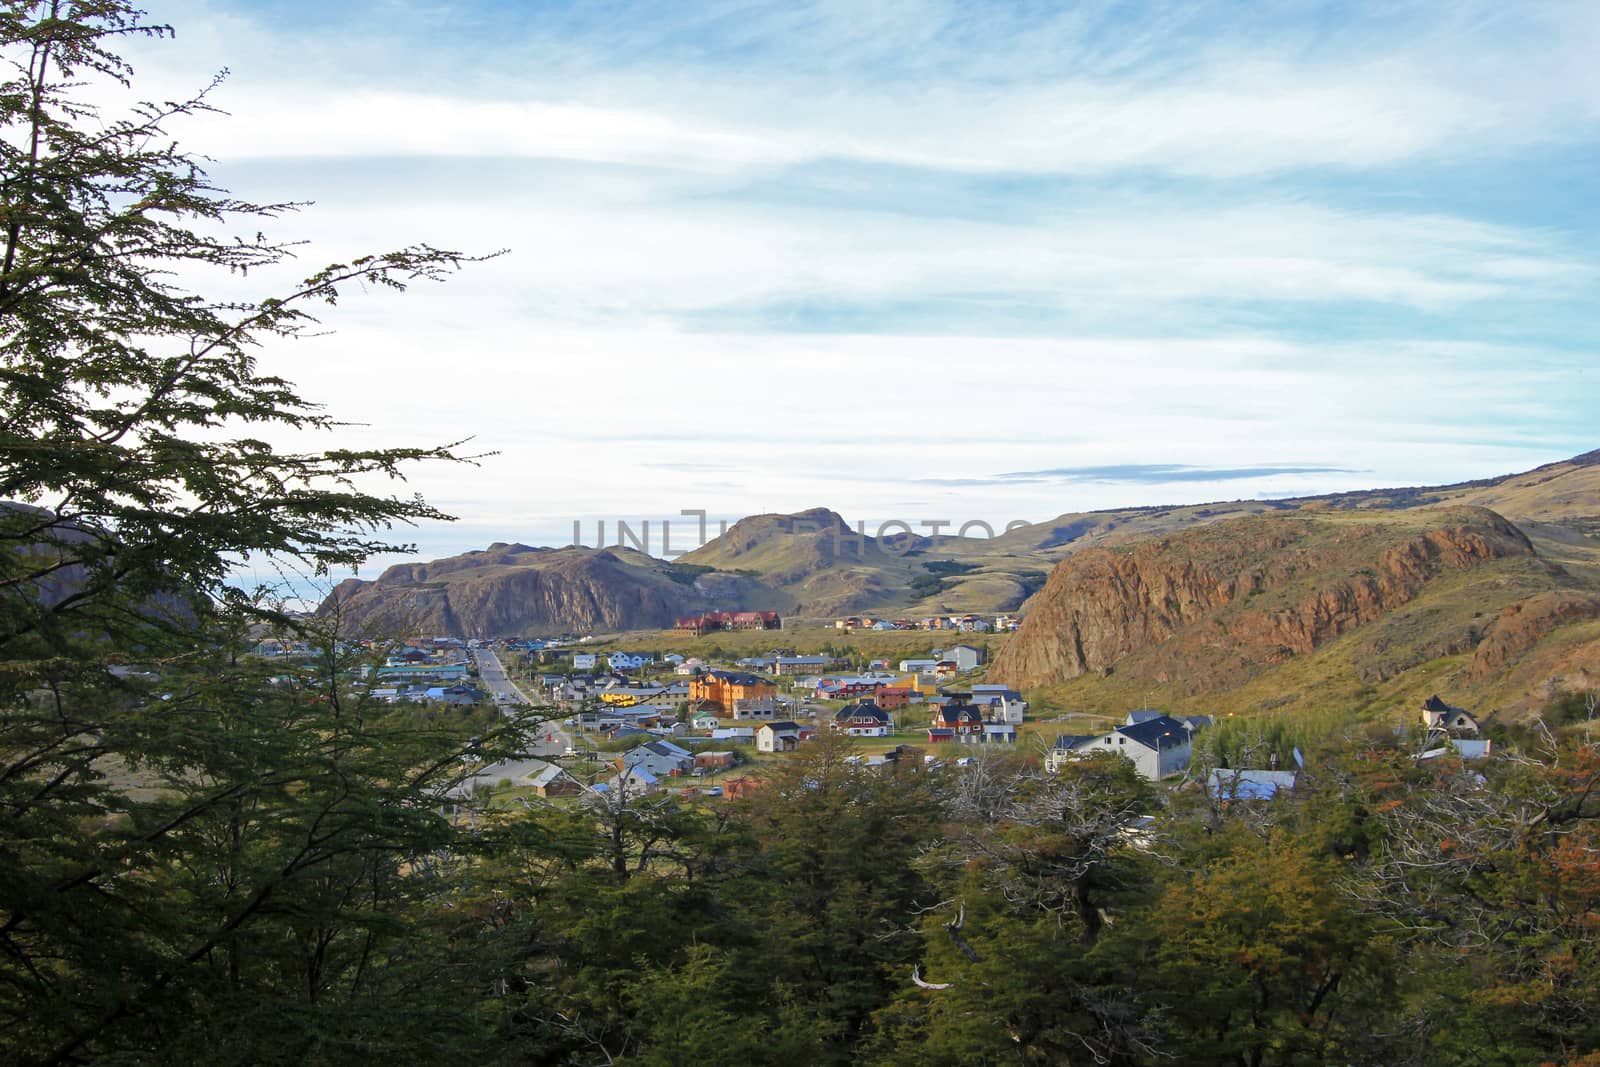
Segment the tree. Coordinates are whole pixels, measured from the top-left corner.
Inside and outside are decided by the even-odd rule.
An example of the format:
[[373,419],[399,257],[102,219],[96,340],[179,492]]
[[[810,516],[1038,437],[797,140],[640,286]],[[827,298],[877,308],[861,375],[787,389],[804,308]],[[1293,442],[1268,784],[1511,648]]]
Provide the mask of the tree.
[[[364,486],[419,459],[458,460],[455,447],[279,452],[262,440],[265,430],[332,431],[340,425],[256,362],[263,344],[300,337],[350,283],[394,287],[440,278],[472,257],[420,245],[327,267],[288,292],[245,302],[209,299],[174,280],[210,269],[244,276],[288,258],[290,244],[219,233],[276,219],[295,205],[244,202],[211,185],[200,162],[168,140],[166,122],[211,111],[206,94],[105,120],[81,95],[87,83],[131,84],[120,41],[170,35],[120,0],[15,0],[0,7],[0,126],[0,502],[0,912],[0,1058],[55,1063],[163,1051],[183,1061],[368,1060],[413,1040],[437,1056],[480,1029],[470,947],[482,929],[449,909],[461,857],[474,847],[439,811],[459,777],[466,731],[418,725],[365,702],[338,632],[303,626],[226,583],[240,559],[319,574],[387,548],[391,524],[444,516],[414,496],[373,494]],[[270,668],[249,655],[255,626],[296,627],[318,650],[301,669]],[[515,727],[483,736],[481,753],[489,758],[521,748]],[[408,943],[408,935],[443,924],[451,936]]]

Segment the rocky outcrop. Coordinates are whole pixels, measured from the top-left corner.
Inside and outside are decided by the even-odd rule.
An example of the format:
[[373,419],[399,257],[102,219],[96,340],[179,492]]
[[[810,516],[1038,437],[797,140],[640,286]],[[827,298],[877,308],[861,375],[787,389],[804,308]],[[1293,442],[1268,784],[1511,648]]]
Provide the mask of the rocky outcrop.
[[1439,572],[1471,568],[1490,560],[1533,555],[1531,543],[1517,528],[1493,512],[1475,507],[1416,514],[1433,521],[1359,523],[1305,514],[1252,517],[1224,522],[1122,550],[1089,550],[1063,561],[1030,605],[1026,623],[995,660],[990,676],[1014,686],[1036,686],[1117,667],[1132,658],[1151,680],[1182,683],[1190,692],[1235,683],[1257,670],[1306,653],[1409,602]]
[[671,627],[675,618],[710,608],[774,607],[772,593],[743,576],[677,571],[670,564],[628,550],[579,548],[547,549],[498,544],[486,550],[444,560],[392,566],[373,583],[350,579],[337,587],[321,608],[324,613],[339,612],[341,629],[348,633],[444,633],[489,637],[573,631],[613,631]]
[[1573,623],[1600,618],[1600,595],[1574,590],[1552,590],[1520,600],[1504,608],[1487,628],[1475,652],[1467,676],[1474,681],[1483,681],[1495,677],[1558,628]]

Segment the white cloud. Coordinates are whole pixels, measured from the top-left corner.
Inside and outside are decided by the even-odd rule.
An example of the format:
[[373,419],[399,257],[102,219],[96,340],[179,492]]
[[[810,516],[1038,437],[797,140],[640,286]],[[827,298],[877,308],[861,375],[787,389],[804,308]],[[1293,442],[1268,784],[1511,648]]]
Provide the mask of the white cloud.
[[[1256,42],[1235,14],[1208,38],[1203,24],[1230,6],[1107,31],[1093,8],[1027,25],[998,4],[664,5],[546,42],[481,41],[452,53],[403,36],[412,8],[397,4],[393,36],[313,35],[209,9],[171,51],[141,50],[141,72],[172,94],[195,84],[218,58],[237,68],[217,100],[234,118],[182,123],[183,140],[216,156],[241,195],[315,198],[318,204],[280,230],[312,239],[305,266],[406,240],[513,253],[438,289],[346,303],[329,317],[337,336],[268,350],[265,363],[354,421],[339,444],[443,441],[470,434],[498,455],[479,468],[420,470],[414,488],[505,538],[538,539],[580,517],[663,517],[692,506],[727,514],[831,504],[853,518],[886,517],[913,494],[946,518],[1041,519],[1063,511],[1182,499],[1445,481],[1534,465],[1582,437],[1575,414],[1596,401],[1577,334],[1544,348],[1529,308],[1572,319],[1595,275],[1589,234],[1417,196],[1365,197],[1358,181],[1422,182],[1436,165],[1508,167],[1536,198],[1540,176],[1514,170],[1527,147],[1591,142],[1600,93],[1578,47],[1553,44],[1575,25],[1590,42],[1596,21],[1541,7],[1525,22],[1477,8],[1412,37],[1382,23],[1324,37],[1283,17]],[[1298,462],[1372,471],[1166,487],[1020,485],[937,489],[917,482],[1076,464]],[[868,335],[784,333],[814,308],[858,307]],[[1483,330],[1497,343],[1441,342]]]

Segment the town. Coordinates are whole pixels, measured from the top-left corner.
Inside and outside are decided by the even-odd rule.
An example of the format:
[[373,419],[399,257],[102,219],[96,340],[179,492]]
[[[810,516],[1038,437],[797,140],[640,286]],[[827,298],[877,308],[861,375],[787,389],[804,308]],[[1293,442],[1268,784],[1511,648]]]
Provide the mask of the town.
[[[400,642],[386,652],[380,666],[361,668],[366,697],[377,702],[460,708],[493,707],[503,714],[530,714],[540,719],[543,741],[536,758],[485,766],[466,780],[475,793],[563,798],[612,795],[644,797],[668,792],[683,800],[749,797],[775,761],[825,736],[854,742],[860,753],[845,758],[865,769],[968,767],[988,746],[1022,747],[1049,774],[1059,773],[1069,762],[1108,754],[1126,759],[1141,778],[1152,783],[1188,781],[1197,738],[1216,722],[1212,715],[1176,715],[1141,706],[1084,734],[1065,731],[1060,712],[1040,719],[1014,687],[984,681],[985,649],[965,643],[933,648],[919,657],[860,659],[854,668],[837,656],[780,650],[721,662],[692,655],[594,646],[610,642],[584,637],[485,640],[437,635]],[[1419,709],[1419,758],[1486,759],[1494,751],[1473,715],[1434,696]],[[1273,752],[1259,766],[1206,767],[1204,787],[1214,796],[1269,801],[1278,790],[1292,790],[1302,758],[1297,748],[1289,755]],[[675,629],[700,635],[737,630],[782,631],[776,612],[739,612],[679,620]],[[968,616],[922,621],[910,628],[931,631],[1004,632],[1019,620]],[[890,628],[879,619],[853,617],[836,622],[835,629],[873,631]],[[264,657],[292,656],[296,648],[268,639],[255,648]]]

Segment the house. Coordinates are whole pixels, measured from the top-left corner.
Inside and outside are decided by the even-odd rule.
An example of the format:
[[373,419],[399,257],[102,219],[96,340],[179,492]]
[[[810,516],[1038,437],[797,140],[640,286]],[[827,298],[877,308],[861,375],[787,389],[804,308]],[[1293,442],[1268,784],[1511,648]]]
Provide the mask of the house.
[[711,611],[700,615],[675,619],[674,629],[689,631],[697,637],[708,633],[729,630],[780,630],[782,625],[780,614],[775,611],[749,611],[731,612]]
[[711,740],[725,741],[746,744],[755,742],[756,727],[719,727],[713,729],[711,733]]
[[938,659],[906,659],[899,662],[898,669],[902,674],[913,673],[932,673],[938,662]]
[[893,711],[909,706],[913,699],[914,691],[905,687],[886,686],[876,689],[875,701],[884,711]]
[[613,781],[612,788],[625,795],[640,796],[651,796],[660,792],[661,786],[659,778],[644,768],[635,766],[627,769]]
[[887,737],[893,728],[890,716],[877,704],[868,699],[842,708],[835,714],[832,726],[835,731],[852,737]]
[[694,754],[694,770],[714,771],[730,768],[735,764],[735,754],[731,751],[702,751]]
[[782,713],[778,699],[774,696],[763,696],[756,698],[736,698],[731,701],[729,710],[731,718],[736,721],[758,720],[778,718]]
[[774,673],[780,676],[793,676],[826,669],[833,662],[832,657],[821,655],[809,655],[807,656],[778,656],[773,658],[772,665]]
[[538,796],[547,797],[575,796],[583,793],[584,785],[561,767],[553,764],[545,764],[539,769],[524,776],[524,780]]
[[1422,722],[1426,729],[1475,734],[1479,733],[1479,725],[1476,719],[1465,710],[1445,703],[1435,694],[1425,701],[1421,710]]
[[581,670],[592,670],[597,666],[598,658],[598,654],[594,653],[574,653],[572,656],[572,664],[574,669]]
[[967,645],[958,645],[938,653],[940,660],[952,662],[959,673],[972,670],[982,664],[984,656],[982,649]]
[[1051,753],[1057,768],[1065,758],[1085,755],[1097,751],[1118,753],[1132,760],[1141,775],[1151,781],[1157,781],[1186,769],[1190,758],[1192,731],[1188,724],[1164,715],[1136,723],[1119,725],[1109,732],[1077,743],[1059,757],[1060,747]]
[[656,740],[647,742],[624,753],[617,763],[618,771],[625,771],[632,768],[642,768],[658,778],[682,776],[694,768],[694,758],[692,753],[666,740]]
[[1081,757],[1080,749],[1098,739],[1098,735],[1072,735],[1064,734],[1057,737],[1045,759],[1045,769],[1051,773],[1057,773],[1067,761]]
[[998,706],[991,705],[991,720],[1006,723],[1016,726],[1024,723],[1028,705],[1021,695],[1014,693],[1003,694]]
[[1018,733],[1015,725],[1004,721],[988,721],[982,724],[982,731],[979,737],[983,743],[996,743],[1015,744],[1018,739]]
[[698,730],[708,731],[716,729],[720,721],[719,717],[713,713],[702,712],[696,714],[691,721],[691,725]]
[[796,750],[800,742],[802,730],[799,725],[791,721],[767,722],[756,730],[756,745],[758,751],[771,753]]
[[653,662],[653,658],[644,654],[617,651],[610,654],[607,658],[608,665],[614,670],[638,670]]
[[733,714],[735,701],[749,701],[776,697],[777,687],[773,681],[751,673],[713,669],[704,671],[689,682],[688,699],[698,707],[718,710],[728,715]]
[[971,702],[983,709],[987,721],[1020,725],[1024,720],[1027,706],[1020,693],[1003,685],[972,686]]
[[662,657],[663,662],[672,666],[677,667],[685,662],[685,657],[680,654],[674,653],[669,653]]
[[967,694],[950,694],[945,701],[935,706],[929,729],[929,742],[934,743],[946,741],[968,742],[980,740],[983,732],[983,718],[980,708],[965,701]]
[[1207,790],[1212,797],[1223,800],[1271,800],[1280,791],[1291,791],[1295,787],[1296,773],[1292,771],[1218,768],[1213,771],[1206,784]]

